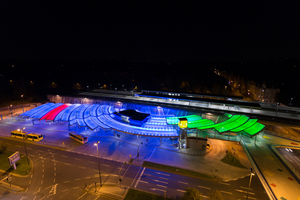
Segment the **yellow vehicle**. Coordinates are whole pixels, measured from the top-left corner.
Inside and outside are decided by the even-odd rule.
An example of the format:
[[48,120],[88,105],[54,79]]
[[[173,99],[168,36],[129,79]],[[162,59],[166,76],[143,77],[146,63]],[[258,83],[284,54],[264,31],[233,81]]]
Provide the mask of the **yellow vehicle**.
[[15,138],[21,138],[22,140],[22,138],[26,139],[26,134],[29,132],[25,132],[19,129],[12,131],[11,132],[11,136]]
[[83,144],[87,143],[88,142],[88,138],[84,136],[79,134],[77,135],[73,133],[69,132],[69,134],[70,138],[71,138]]
[[38,141],[44,140],[43,139],[43,135],[35,133],[30,133],[26,135],[27,140]]

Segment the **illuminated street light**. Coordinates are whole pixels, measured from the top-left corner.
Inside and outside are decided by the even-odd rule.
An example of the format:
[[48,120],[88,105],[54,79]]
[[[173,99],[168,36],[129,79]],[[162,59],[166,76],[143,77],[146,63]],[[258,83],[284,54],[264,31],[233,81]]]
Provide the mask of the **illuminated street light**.
[[[101,179],[101,175],[100,162],[99,155],[98,146],[100,142],[101,141],[97,141],[97,143],[94,143],[94,146],[97,146],[97,152],[98,160],[99,174],[100,183],[100,187],[102,187]],[[96,189],[95,190],[96,192]]]
[[[252,170],[252,168],[250,168],[251,174],[250,173],[249,187],[248,188],[250,189],[252,178],[252,176],[256,175],[255,174]],[[249,191],[247,192],[247,196],[246,200],[248,200],[248,197]]]

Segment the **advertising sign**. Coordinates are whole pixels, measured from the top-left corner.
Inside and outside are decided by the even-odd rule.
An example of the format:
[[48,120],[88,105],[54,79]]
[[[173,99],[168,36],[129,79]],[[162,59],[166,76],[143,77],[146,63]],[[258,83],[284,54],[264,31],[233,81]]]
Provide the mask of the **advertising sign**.
[[14,165],[14,163],[18,161],[20,159],[20,155],[18,151],[16,152],[9,157],[8,158],[9,163],[10,165]]

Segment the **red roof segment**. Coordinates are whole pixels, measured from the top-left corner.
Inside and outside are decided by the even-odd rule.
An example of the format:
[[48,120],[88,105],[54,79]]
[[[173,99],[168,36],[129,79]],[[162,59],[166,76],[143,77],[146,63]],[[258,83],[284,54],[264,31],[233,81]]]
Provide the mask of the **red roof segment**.
[[65,109],[69,106],[71,105],[69,104],[65,104],[63,105],[62,105],[50,111],[46,114],[39,120],[41,120],[45,119],[46,121],[48,120],[52,120],[52,122],[55,118],[61,111]]

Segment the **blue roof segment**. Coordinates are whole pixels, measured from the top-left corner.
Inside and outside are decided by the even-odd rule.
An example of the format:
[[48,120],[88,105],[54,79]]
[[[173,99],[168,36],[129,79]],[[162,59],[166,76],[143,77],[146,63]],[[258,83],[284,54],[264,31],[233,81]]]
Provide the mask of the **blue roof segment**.
[[84,112],[84,118],[87,118],[91,116],[90,112],[92,111],[90,110],[98,104],[91,104],[93,105],[89,105],[89,108],[88,106]]
[[74,104],[65,109],[65,111],[61,117],[60,120],[63,121],[69,121],[70,114],[75,110],[73,109],[75,109],[81,105],[82,104]]
[[100,105],[98,104],[93,104],[92,108],[90,110],[90,115],[94,117],[98,116],[97,115],[97,109],[98,109]]
[[60,121],[61,118],[66,111],[68,107],[67,108],[58,113],[55,118],[54,121]]
[[56,103],[58,104],[54,104],[48,107],[43,109],[36,113],[30,116],[32,118],[39,119],[41,118],[46,114],[52,110],[64,104],[62,103]]
[[99,116],[103,114],[103,110],[102,110],[104,106],[105,105],[100,105],[97,110],[97,116]]
[[99,126],[95,123],[93,123],[95,122],[91,120],[91,117],[87,118],[85,118],[84,121],[89,128],[93,130],[97,128]]
[[32,109],[24,113],[20,114],[20,116],[27,117],[28,117],[42,110],[43,109],[44,109],[51,106],[52,105],[54,105],[54,103],[48,103],[44,104],[35,108]]
[[82,104],[84,105],[80,106],[80,108],[77,112],[76,118],[79,119],[83,119],[84,117],[84,113],[86,109],[91,105],[89,104]]
[[83,119],[77,119],[77,122],[80,127],[86,127],[86,124]]
[[81,103],[80,105],[73,110],[70,114],[69,117],[69,121],[71,121],[77,118],[77,111],[78,113],[80,109],[84,107]]
[[100,127],[105,129],[109,129],[110,127],[101,122],[97,117],[90,117],[92,121],[98,125]]

